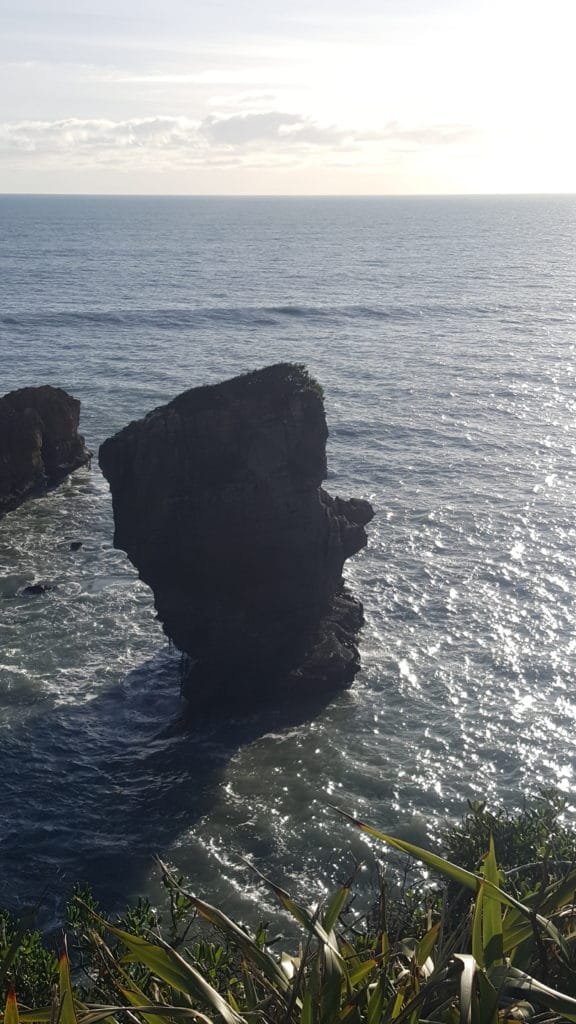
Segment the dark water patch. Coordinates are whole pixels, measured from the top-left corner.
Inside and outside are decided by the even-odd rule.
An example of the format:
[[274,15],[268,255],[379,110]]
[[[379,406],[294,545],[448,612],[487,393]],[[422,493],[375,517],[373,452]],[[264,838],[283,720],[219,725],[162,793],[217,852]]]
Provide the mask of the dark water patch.
[[[126,899],[137,896],[145,887],[156,852],[167,850],[180,834],[209,812],[227,765],[241,747],[273,732],[277,736],[317,717],[326,708],[327,698],[284,704],[246,717],[198,718],[190,708],[185,718],[178,700],[178,660],[160,652],[154,659],[132,671],[120,685],[115,685],[82,704],[69,707],[42,705],[20,725],[5,735],[0,761],[3,783],[3,813],[0,831],[4,883],[0,882],[0,906],[17,907],[24,902],[35,903],[50,886],[49,926],[56,925],[75,881],[85,882],[106,900],[108,910],[121,909]],[[13,876],[20,881],[15,895]]]

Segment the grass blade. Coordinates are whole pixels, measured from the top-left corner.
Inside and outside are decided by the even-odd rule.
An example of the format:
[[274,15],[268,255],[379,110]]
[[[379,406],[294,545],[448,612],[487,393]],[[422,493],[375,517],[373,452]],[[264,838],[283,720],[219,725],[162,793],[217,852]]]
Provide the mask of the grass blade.
[[4,1017],[4,1024],[19,1024],[19,1014],[16,995],[13,985],[9,985],[5,1006]]
[[314,1024],[314,1019],[312,997],[312,993],[308,990],[305,994],[302,1002],[302,1006],[300,1024]]
[[[409,855],[422,862],[447,879],[458,883],[477,892],[482,882],[482,876],[458,866],[438,855],[405,841],[381,832],[375,829],[338,808],[334,807],[336,811],[362,831]],[[562,949],[566,957],[570,955],[565,942],[557,929],[549,919],[534,911],[504,891],[488,879],[484,879],[485,887],[485,895],[497,900],[503,905],[516,910],[532,922],[537,923]]]
[[[187,1007],[162,1005],[158,1006],[143,1004],[132,1007],[122,1006],[104,1006],[95,1008],[84,1014],[80,1014],[79,1024],[99,1024],[106,1020],[115,1020],[115,1015],[123,1013],[136,1013],[146,1020],[151,1019],[157,1023],[163,1019],[177,1019],[207,1022],[207,1024],[213,1024],[213,1020],[200,1011]],[[169,1018],[164,1017],[168,1012]]]
[[219,930],[241,950],[246,959],[254,965],[273,985],[278,986],[285,992],[289,990],[290,986],[288,981],[275,959],[264,950],[244,931],[221,911],[181,887],[163,863],[158,861],[169,883],[170,887],[185,897],[201,916]]
[[354,989],[378,966],[377,961],[373,959],[370,959],[365,961],[361,961],[357,966],[352,969],[349,968],[348,980],[350,985]]
[[458,866],[440,856],[408,842],[381,832],[338,808],[335,808],[340,814],[362,831],[426,864],[445,877],[477,892],[481,880],[481,876]]
[[515,990],[521,989],[527,996],[531,994],[536,996],[538,1001],[544,1003],[549,1009],[561,1014],[570,1021],[576,1021],[576,999],[567,995],[563,994],[539,981],[524,972],[512,967],[503,967],[495,969],[493,979],[495,983],[499,980],[502,988],[511,987]]
[[331,898],[322,916],[322,923],[327,932],[331,932],[335,926],[343,909],[345,907],[350,895],[350,888],[349,884],[345,884],[336,891]]
[[474,903],[472,920],[471,943],[471,952],[477,964],[480,968],[484,968],[484,959],[483,936],[482,932],[483,924],[482,919],[484,904],[484,882],[482,882]]
[[440,927],[440,921],[426,933],[419,943],[415,953],[417,963],[419,967],[423,967],[429,957],[430,957],[439,935]]
[[[482,910],[482,933],[483,965],[488,969],[493,966],[501,966],[504,962],[502,916],[501,901],[495,897],[489,889],[484,895]],[[482,866],[482,874],[486,882],[491,886],[498,888],[501,878],[496,861],[493,836],[491,834],[489,849]]]
[[384,1007],[385,998],[382,984],[380,978],[374,988],[370,996],[367,1008],[367,1024],[380,1024]]
[[124,962],[141,962],[168,985],[185,995],[194,997],[218,1013],[227,1024],[244,1024],[243,1018],[238,1015],[218,992],[213,988],[191,964],[186,961],[173,949],[160,939],[158,944],[153,944],[139,936],[135,936],[111,925],[107,922],[103,922],[108,929],[119,938],[129,951],[123,959]]
[[[144,993],[134,985],[133,988],[126,988],[118,985],[118,990],[131,1005],[133,1007],[141,1007],[146,1004],[148,1000]],[[169,1019],[163,1016],[157,1016],[157,1014],[163,1012],[161,1008],[156,1011],[152,1020],[146,1014],[142,1014],[147,1024],[170,1024]],[[81,1024],[86,1024],[85,1019]]]
[[60,957],[59,966],[59,997],[60,1001],[59,1010],[59,1024],[78,1024],[70,975],[70,967],[67,953],[65,950]]
[[318,919],[318,911],[311,911],[294,901],[287,892],[273,882],[248,861],[244,861],[258,877],[262,879],[278,898],[284,907],[299,924],[306,930],[313,933],[323,942],[325,946],[330,948],[342,971],[346,970],[340,952],[328,933]]
[[459,1019],[460,1024],[472,1024],[472,1003],[474,991],[474,982],[478,966],[474,957],[468,954],[456,954],[454,958],[462,964],[462,968],[459,983],[459,1010],[460,1014]]

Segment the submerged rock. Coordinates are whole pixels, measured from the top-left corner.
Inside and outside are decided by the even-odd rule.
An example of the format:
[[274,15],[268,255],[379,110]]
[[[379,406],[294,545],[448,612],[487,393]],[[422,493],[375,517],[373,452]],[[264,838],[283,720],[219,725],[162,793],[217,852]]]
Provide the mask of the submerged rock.
[[21,593],[24,595],[28,595],[33,596],[42,595],[54,589],[55,589],[55,584],[40,582],[34,584],[28,585],[22,589]]
[[349,686],[360,665],[355,639],[362,622],[362,605],[345,590],[342,578],[343,561],[366,545],[365,525],[374,515],[368,501],[335,499],[319,486],[325,477],[327,430],[321,389],[301,365],[279,364],[215,385],[190,390],[109,438],[100,448],[99,462],[112,490],[115,522],[115,546],[125,550],[143,579],[152,589],[158,615],[168,636],[187,657],[183,693],[196,707],[244,705],[288,691]]
[[80,402],[61,389],[46,385],[26,388],[9,393],[0,399],[0,515],[15,508],[27,499],[43,492],[59,483],[74,470],[90,461],[90,454],[85,447],[83,437],[78,433]]

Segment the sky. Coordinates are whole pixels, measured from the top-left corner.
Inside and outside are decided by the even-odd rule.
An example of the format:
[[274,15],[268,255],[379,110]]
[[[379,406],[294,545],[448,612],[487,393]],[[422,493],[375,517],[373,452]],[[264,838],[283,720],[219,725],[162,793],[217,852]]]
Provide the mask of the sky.
[[0,192],[154,194],[434,194],[576,192],[576,145],[574,132],[576,0],[261,0],[0,0]]

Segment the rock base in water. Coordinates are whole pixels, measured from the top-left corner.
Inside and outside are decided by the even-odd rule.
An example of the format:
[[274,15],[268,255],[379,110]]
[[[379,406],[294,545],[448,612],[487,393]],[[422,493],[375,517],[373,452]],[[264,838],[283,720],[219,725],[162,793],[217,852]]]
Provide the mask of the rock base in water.
[[0,515],[12,510],[29,498],[40,494],[59,483],[74,470],[90,461],[90,454],[85,447],[83,437],[78,434],[80,403],[63,390],[46,385],[27,388],[12,392],[0,399]]
[[124,549],[144,580],[153,590],[156,608],[168,636],[187,657],[183,692],[196,708],[246,706],[276,696],[280,690],[333,689],[350,685],[360,665],[355,639],[362,622],[362,606],[343,589],[343,562],[366,544],[365,525],[374,515],[368,501],[333,498],[319,486],[326,475],[326,425],[321,388],[300,365],[280,364],[216,385],[190,390],[103,443],[98,459],[112,490],[115,521],[115,546]]
[[351,686],[361,666],[360,656],[357,644],[359,632],[364,623],[363,606],[343,585],[339,593],[334,596],[330,609],[320,622],[297,666],[289,671],[283,669],[256,676],[248,670],[243,674],[238,673],[234,664],[223,675],[221,665],[213,675],[206,663],[184,654],[182,660],[182,693],[190,701],[194,715],[211,713],[219,709],[224,713],[240,713],[260,703],[291,698],[301,701],[317,696],[328,695]]

